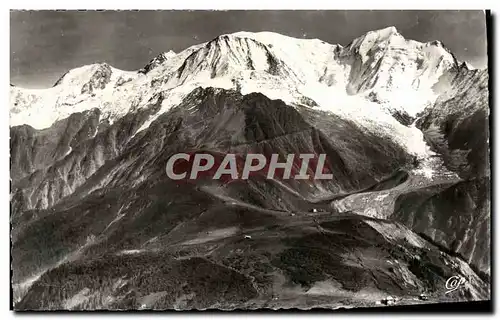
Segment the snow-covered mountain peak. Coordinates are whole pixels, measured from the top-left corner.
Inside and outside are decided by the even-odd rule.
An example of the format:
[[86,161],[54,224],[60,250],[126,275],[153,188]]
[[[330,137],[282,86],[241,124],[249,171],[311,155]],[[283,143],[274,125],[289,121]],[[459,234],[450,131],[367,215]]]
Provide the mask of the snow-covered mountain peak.
[[433,102],[436,96],[432,89],[434,85],[444,73],[457,67],[457,61],[451,52],[439,41],[433,41],[425,43],[406,39],[393,27],[372,31],[356,39],[346,48],[348,52],[343,54],[349,59],[353,59],[349,82],[346,90],[351,94],[359,94],[377,97],[377,101],[388,106],[392,110],[399,110],[414,116],[429,104]]
[[355,40],[366,41],[385,41],[389,40],[394,37],[403,37],[394,26],[388,26],[390,27],[382,28],[383,29],[369,31],[360,37]]
[[168,81],[171,86],[202,79],[227,78],[239,78],[241,73],[253,74],[255,76],[269,78],[269,75],[279,77],[282,82],[291,83],[296,85],[319,81],[320,78],[325,77],[325,68],[334,69],[345,78],[344,69],[336,67],[341,63],[336,59],[343,48],[338,45],[332,45],[317,39],[298,39],[271,32],[261,32],[255,33],[243,32],[222,35],[204,44],[191,53],[177,71],[177,77]]
[[158,55],[154,58],[142,69],[139,71],[142,72],[147,73],[161,65],[165,63],[177,55],[176,54],[175,52],[171,50],[167,51],[169,52],[163,52]]
[[456,64],[456,59],[448,48],[446,48],[442,42],[438,40],[431,41],[424,43],[418,41],[407,39],[394,27],[388,27],[382,29],[368,32],[352,41],[348,47],[349,51],[354,52],[362,57],[364,62],[370,58],[378,54],[403,55],[414,55],[423,52],[423,53],[432,54],[432,57],[428,56],[426,58],[440,59],[448,61],[452,64]]
[[405,38],[399,33],[395,27],[388,27],[383,29],[378,30],[370,31],[359,37],[353,40],[348,47],[352,50],[358,51],[361,54],[366,54],[373,48],[385,47],[388,43],[393,42],[405,43]]
[[[113,117],[119,117],[128,112],[146,105],[149,99],[160,92],[168,92],[169,106],[197,87],[218,87],[238,90],[243,93],[260,92],[272,98],[299,104],[302,98],[315,100],[320,96],[332,96],[324,92],[330,90],[337,95],[357,95],[366,100],[377,103],[387,110],[398,110],[414,116],[435,98],[432,88],[442,74],[453,67],[456,63],[452,54],[439,42],[423,43],[405,39],[393,26],[370,32],[357,38],[348,46],[333,45],[317,39],[298,39],[272,32],[239,32],[219,36],[207,42],[192,46],[178,53],[171,51],[162,53],[154,58],[139,72],[119,70],[104,63],[90,65],[70,70],[53,88],[40,90],[27,90],[11,86],[11,125],[29,124],[39,128],[50,126],[53,122],[74,112],[96,108]],[[44,112],[52,115],[37,119],[36,112]]]
[[[118,114],[122,115],[130,109],[130,102],[122,100],[130,97],[128,86],[138,79],[139,75],[136,71],[125,71],[112,67],[106,63],[98,63],[84,66],[70,70],[51,88],[43,89],[28,89],[17,87],[10,87],[10,99],[11,103],[10,114],[10,125],[28,124],[37,129],[47,128],[58,120],[63,119],[76,112],[80,112],[94,108],[99,108],[105,114]],[[129,107],[123,108],[124,104]]]
[[191,81],[196,81],[207,80],[215,78],[230,78],[239,72],[256,70],[257,71],[273,73],[272,67],[276,71],[280,71],[279,65],[286,67],[267,45],[250,38],[232,35],[222,35],[208,42],[190,54],[183,63],[177,70],[175,78],[168,79],[171,86],[187,83]]
[[56,82],[54,86],[60,86],[58,85],[69,86],[81,86],[88,82],[93,76],[94,78],[99,74],[105,77],[109,75],[110,76],[112,72],[112,69],[110,65],[106,63],[96,63],[94,64],[86,65],[72,69],[66,73]]
[[397,36],[401,36],[401,34],[400,34],[395,26],[388,26],[388,27],[381,29],[373,31],[371,32],[377,33],[380,35],[384,35],[385,37],[389,37],[394,35]]

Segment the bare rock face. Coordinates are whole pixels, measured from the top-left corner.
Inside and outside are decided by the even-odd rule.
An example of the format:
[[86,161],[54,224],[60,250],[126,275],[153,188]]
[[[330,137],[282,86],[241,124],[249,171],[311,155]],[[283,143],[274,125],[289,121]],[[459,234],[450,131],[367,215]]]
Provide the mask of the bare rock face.
[[463,66],[445,74],[435,86],[435,90],[441,93],[433,107],[427,110],[419,121],[419,125],[430,144],[435,150],[443,156],[446,165],[466,178],[471,178],[489,176],[489,106],[488,75],[487,70],[470,70]]
[[69,154],[78,144],[92,138],[98,130],[100,112],[97,108],[86,112],[73,114],[68,118],[62,120],[45,130],[38,131],[27,125],[14,127],[11,130],[11,178],[15,182],[39,169],[45,168]]
[[[11,141],[11,166],[13,181],[13,190],[12,209],[14,215],[25,210],[50,208],[63,198],[70,195],[102,166],[105,162],[118,156],[135,131],[146,121],[148,116],[157,109],[158,105],[154,104],[134,114],[130,114],[111,125],[105,122],[99,123],[99,110],[73,115],[48,129],[39,131],[24,127],[14,127],[10,134],[14,137]],[[33,145],[31,149],[26,148],[27,143]]]
[[392,217],[401,222],[416,232],[428,238],[449,252],[463,258],[477,270],[481,271],[485,275],[490,275],[491,258],[490,253],[491,239],[483,236],[489,233],[491,228],[490,215],[490,181],[484,177],[460,182],[439,188],[419,190],[407,193],[399,198],[396,203],[395,211]]

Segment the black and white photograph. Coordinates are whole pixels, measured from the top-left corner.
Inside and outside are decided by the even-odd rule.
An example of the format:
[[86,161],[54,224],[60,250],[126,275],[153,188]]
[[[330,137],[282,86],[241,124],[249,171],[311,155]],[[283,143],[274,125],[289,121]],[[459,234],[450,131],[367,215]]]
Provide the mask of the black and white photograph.
[[491,12],[481,10],[11,10],[10,19],[9,157],[10,169],[10,259],[11,311],[322,311],[369,310],[374,313],[435,306],[451,311],[464,306],[489,311],[492,294],[492,256],[490,114],[491,95],[489,68]]

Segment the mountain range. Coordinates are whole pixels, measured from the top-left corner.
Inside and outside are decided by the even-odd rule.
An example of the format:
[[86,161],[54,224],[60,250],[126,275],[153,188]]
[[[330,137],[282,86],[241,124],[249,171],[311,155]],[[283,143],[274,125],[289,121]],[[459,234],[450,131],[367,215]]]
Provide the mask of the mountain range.
[[[459,61],[439,40],[426,43],[405,39],[393,26],[364,34],[346,46],[333,45],[317,39],[297,39],[271,32],[225,34],[180,52],[163,52],[138,71],[122,71],[102,62],[67,71],[50,89],[27,89],[10,85],[11,230],[14,307],[19,310],[60,309],[229,309],[339,307],[372,306],[389,295],[403,304],[428,303],[417,298],[425,293],[431,301],[490,300],[490,228],[489,113],[488,70],[473,69],[468,63]],[[164,166],[173,153],[202,151],[222,153],[281,155],[305,153],[327,154],[332,180],[249,179],[244,181],[199,180],[192,184],[169,180]],[[468,279],[463,287],[446,295],[446,281],[455,275]]]

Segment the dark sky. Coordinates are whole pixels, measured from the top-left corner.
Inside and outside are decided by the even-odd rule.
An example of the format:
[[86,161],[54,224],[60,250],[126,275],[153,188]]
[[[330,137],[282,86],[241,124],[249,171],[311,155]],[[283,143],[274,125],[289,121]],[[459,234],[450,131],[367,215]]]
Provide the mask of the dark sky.
[[145,65],[151,58],[164,51],[173,50],[178,52],[192,45],[210,40],[221,34],[242,31],[272,31],[295,37],[320,39],[333,44],[338,43],[345,45],[355,38],[368,31],[393,25],[408,39],[423,41],[440,40],[461,60],[466,60],[476,67],[487,67],[485,15],[483,11],[139,11],[11,11],[10,65],[12,83],[19,86],[37,88],[50,86],[69,69],[83,65],[98,62],[107,62],[115,67],[126,70],[135,70]]

